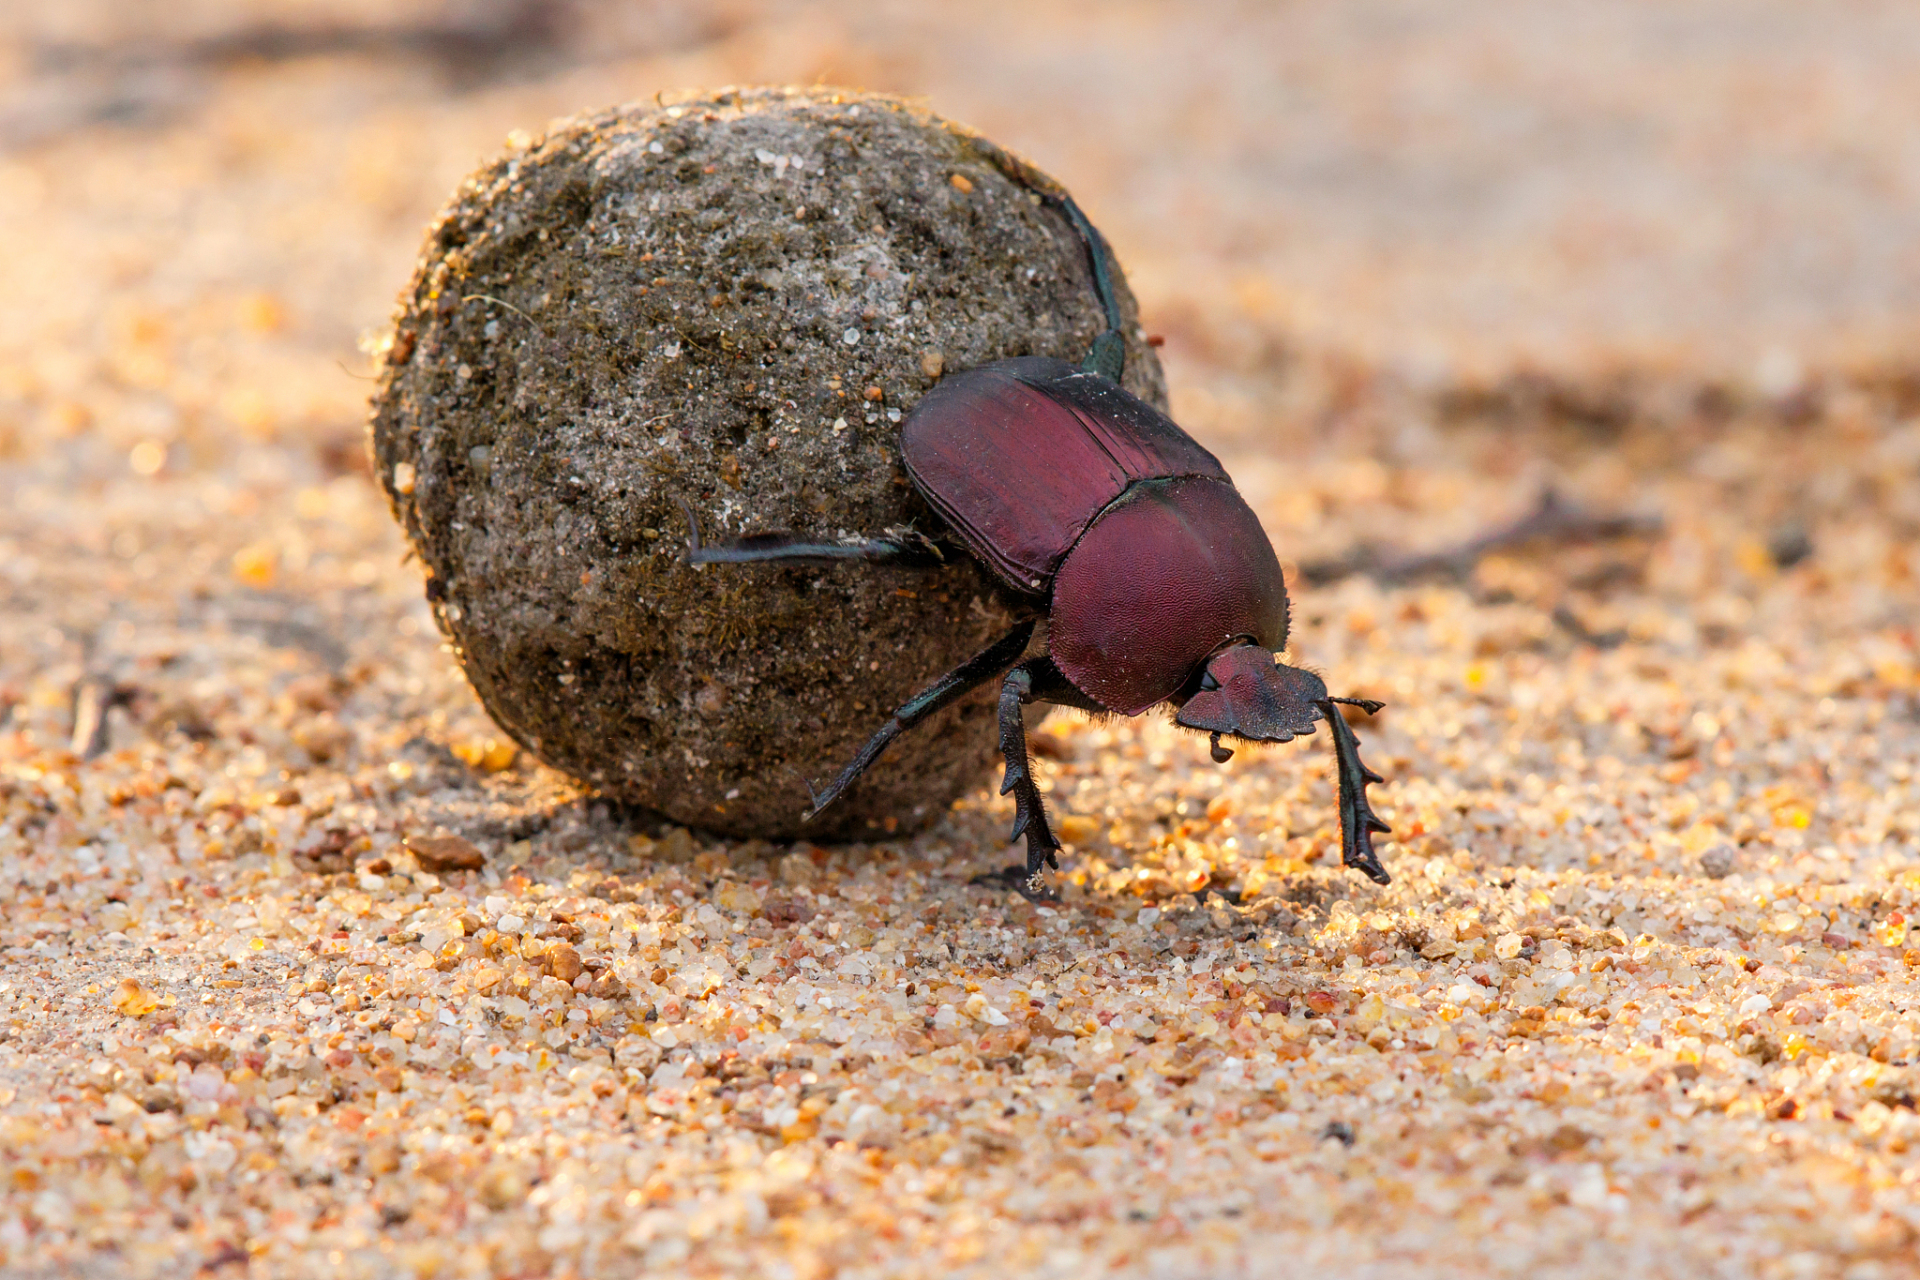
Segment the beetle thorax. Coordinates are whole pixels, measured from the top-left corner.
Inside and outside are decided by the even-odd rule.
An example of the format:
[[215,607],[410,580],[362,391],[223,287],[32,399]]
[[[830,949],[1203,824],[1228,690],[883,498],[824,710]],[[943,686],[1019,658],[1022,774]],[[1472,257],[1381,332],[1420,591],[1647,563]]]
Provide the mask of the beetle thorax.
[[1049,649],[1056,666],[1083,692],[1114,712],[1133,716],[1176,694],[1195,677],[1211,654],[1238,639],[1248,639],[1272,651],[1285,649],[1289,608],[1281,568],[1258,519],[1230,483],[1202,476],[1136,482],[1097,516],[1067,555],[1054,578],[1049,627]]

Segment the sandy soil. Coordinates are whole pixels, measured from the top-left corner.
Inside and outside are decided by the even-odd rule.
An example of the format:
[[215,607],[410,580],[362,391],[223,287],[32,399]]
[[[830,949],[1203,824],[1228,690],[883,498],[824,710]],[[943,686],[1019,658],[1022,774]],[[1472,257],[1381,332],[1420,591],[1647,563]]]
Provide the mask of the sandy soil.
[[[1918,900],[1920,392],[1902,352],[1916,321],[1915,18],[1898,5],[1476,6],[1005,6],[960,18],[876,4],[533,10],[198,0],[148,12],[100,2],[5,18],[0,71],[0,857],[0,1268],[10,1275],[458,1276],[1143,1274],[1900,1276],[1916,1272],[1920,1127],[1908,912]],[[1445,544],[1527,510],[1547,483],[1589,509],[1659,515],[1659,535],[1502,552],[1462,578],[1390,585],[1356,574],[1297,589],[1295,656],[1390,708],[1363,729],[1396,882],[1382,890],[1340,869],[1324,740],[1207,763],[1204,742],[1158,722],[1049,721],[1040,763],[1070,849],[1057,909],[970,881],[1010,860],[991,779],[923,838],[859,846],[731,844],[622,815],[502,743],[438,645],[417,575],[360,459],[367,360],[432,209],[511,128],[673,86],[824,77],[923,94],[1059,173],[1113,232],[1165,347],[1177,415],[1225,458],[1289,563]],[[432,870],[452,836],[485,855],[483,871]]]

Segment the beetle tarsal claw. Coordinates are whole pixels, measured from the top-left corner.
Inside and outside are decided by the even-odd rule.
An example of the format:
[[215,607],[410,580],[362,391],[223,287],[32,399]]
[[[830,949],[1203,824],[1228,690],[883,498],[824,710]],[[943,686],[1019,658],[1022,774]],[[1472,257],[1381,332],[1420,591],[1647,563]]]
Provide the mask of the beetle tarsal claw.
[[702,549],[702,538],[696,515],[690,504],[683,499],[675,499],[688,523],[688,537],[682,555],[682,561],[697,569],[702,566],[694,559]]
[[809,821],[821,811],[825,803],[809,778],[803,778],[802,780],[809,797],[809,806],[803,817],[803,821]]

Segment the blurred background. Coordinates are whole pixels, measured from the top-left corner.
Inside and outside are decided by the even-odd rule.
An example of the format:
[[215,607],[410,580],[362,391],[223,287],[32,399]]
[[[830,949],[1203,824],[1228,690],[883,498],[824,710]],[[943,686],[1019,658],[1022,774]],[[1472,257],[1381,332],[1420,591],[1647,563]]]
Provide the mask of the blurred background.
[[[1747,616],[1747,597],[1818,542],[1826,570],[1901,592],[1920,515],[1920,331],[1920,9],[1879,0],[1432,4],[1001,0],[942,6],[866,0],[182,0],[164,6],[72,0],[0,12],[0,613],[0,705],[45,702],[46,733],[61,733],[77,673],[198,652],[198,670],[236,675],[229,626],[337,670],[359,649],[432,630],[397,534],[365,476],[363,431],[371,358],[430,218],[464,176],[518,133],[584,109],[735,82],[839,83],[910,95],[1026,154],[1073,189],[1114,243],[1163,348],[1177,418],[1226,459],[1289,565],[1339,565],[1357,547],[1435,548],[1525,510],[1549,483],[1591,508],[1651,512],[1669,523],[1653,559],[1571,571],[1581,583],[1479,578],[1477,598],[1525,596],[1536,643],[1570,602],[1607,626],[1616,587],[1650,583],[1660,619]],[[440,690],[445,661],[421,644],[421,679]],[[1899,610],[1862,596],[1869,622]]]
[[[396,1009],[323,1004],[321,966],[399,917],[336,874],[404,835],[449,830],[480,841],[518,893],[622,873],[621,907],[696,893],[695,870],[810,881],[828,858],[642,831],[501,740],[445,653],[363,450],[372,358],[433,212],[510,134],[609,103],[741,82],[830,82],[910,95],[1024,153],[1067,185],[1111,238],[1162,348],[1176,418],[1224,460],[1293,574],[1297,649],[1347,692],[1390,702],[1364,731],[1397,882],[1387,899],[1337,870],[1326,755],[1289,748],[1215,770],[1161,721],[1050,721],[1037,769],[1062,812],[1106,816],[1067,864],[1075,884],[1196,951],[1207,891],[1363,912],[1304,917],[1327,943],[1271,962],[1342,991],[1404,972],[1429,1001],[1507,1005],[1486,1048],[1422,1078],[1397,1059],[1292,1078],[1290,1148],[1189,1127],[1099,1131],[1128,1195],[1054,1176],[1055,1141],[1004,1137],[1002,1095],[936,1073],[897,1097],[1007,1163],[971,1182],[859,1181],[777,1211],[754,1257],[789,1257],[794,1222],[819,1222],[824,1255],[1014,1268],[1061,1241],[1144,1273],[1224,1268],[1150,1261],[1187,1213],[1199,1249],[1244,1230],[1249,1259],[1314,1257],[1325,1274],[1497,1274],[1894,1275],[1912,1250],[1913,1074],[1864,1092],[1879,1064],[1913,1062],[1910,928],[1920,823],[1920,6],[1888,0],[970,0],[280,0],[0,3],[0,866],[0,1082],[9,1134],[0,1249],[19,1249],[16,1212],[59,1223],[70,1190],[103,1275],[192,1247],[210,1275],[255,1251],[274,1274],[341,1275],[341,1251],[404,1232],[425,1253],[515,1239],[497,1273],[542,1275],[582,1220],[572,1207],[465,1219],[465,1172],[427,1189],[416,1164],[365,1146],[382,1132],[483,1134],[442,1075],[364,1128],[290,1128],[284,1170],[274,1128],[226,1118],[197,1176],[179,1144],[154,1142],[137,1191],[91,1171],[101,1097],[59,1077],[76,1039],[131,1025],[156,983],[192,1035],[304,1039]],[[937,925],[909,890],[883,898],[924,982],[1001,969],[1005,916],[964,878],[1003,863],[1011,804],[983,787],[882,871],[959,904]],[[1472,955],[1515,963],[1527,939],[1620,937],[1608,1011],[1574,1039],[1544,985],[1450,986]],[[1634,535],[1462,557],[1415,584],[1382,571],[1394,553],[1443,549],[1528,511],[1549,486],[1585,511],[1651,517]],[[550,1133],[610,1131],[590,1094],[557,1112],[549,1077],[533,1076],[481,1151],[537,1172]],[[605,1187],[600,1230],[625,1232],[638,1196],[714,1231],[707,1188],[734,1176],[693,1156]],[[1060,1070],[1061,1115],[1105,1127],[1109,1103]],[[1101,999],[1134,1010],[1150,982],[1123,975]],[[875,1228],[891,1212],[939,1223],[916,1235]],[[480,1196],[508,1204],[526,1185],[488,1180]],[[1187,979],[1157,1015],[1185,1017]],[[1441,943],[1412,956],[1409,921]]]
[[1070,185],[1111,235],[1159,332],[1182,413],[1221,437],[1272,428],[1274,415],[1338,407],[1380,378],[1434,404],[1487,395],[1604,419],[1710,388],[1786,400],[1834,377],[1904,377],[1920,344],[1920,10],[1875,0],[1806,6],[1785,0],[1439,5],[1413,0],[1301,3],[979,0],[965,5],[781,0],[183,0],[163,6],[72,0],[0,14],[0,300],[0,456],[143,452],[139,466],[188,467],[262,442],[295,443],[330,468],[354,466],[366,386],[362,335],[383,325],[428,219],[462,176],[517,131],[590,106],[733,82],[837,82],[912,95],[1025,153]]
[[[465,175],[517,134],[579,110],[737,82],[833,82],[910,95],[1026,154],[1073,189],[1114,243],[1163,348],[1177,418],[1226,459],[1289,565],[1324,583],[1361,548],[1434,549],[1525,511],[1550,484],[1589,509],[1658,515],[1668,533],[1647,555],[1558,565],[1554,576],[1480,564],[1475,601],[1522,600],[1532,612],[1502,647],[1564,632],[1569,607],[1600,635],[1793,617],[1799,597],[1755,595],[1818,546],[1817,570],[1853,584],[1863,626],[1898,619],[1920,513],[1920,9],[1876,0],[1807,6],[1780,0],[1440,4],[985,0],[949,7],[867,0],[182,0],[165,6],[75,0],[0,12],[0,614],[0,706],[44,703],[45,734],[61,734],[78,674],[199,654],[186,668],[232,676],[247,633],[338,672],[361,650],[402,666],[388,639],[432,633],[398,535],[365,475],[363,435],[371,358],[430,218]],[[486,724],[430,644],[407,650],[442,714]]]

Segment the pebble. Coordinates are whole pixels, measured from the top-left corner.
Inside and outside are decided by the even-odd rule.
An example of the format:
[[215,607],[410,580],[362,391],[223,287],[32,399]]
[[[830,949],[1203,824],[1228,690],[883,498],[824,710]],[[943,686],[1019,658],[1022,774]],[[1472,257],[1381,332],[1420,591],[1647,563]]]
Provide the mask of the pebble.
[[486,860],[481,850],[471,842],[459,836],[426,836],[408,835],[402,843],[422,868],[431,872],[464,871],[478,870],[485,866]]

